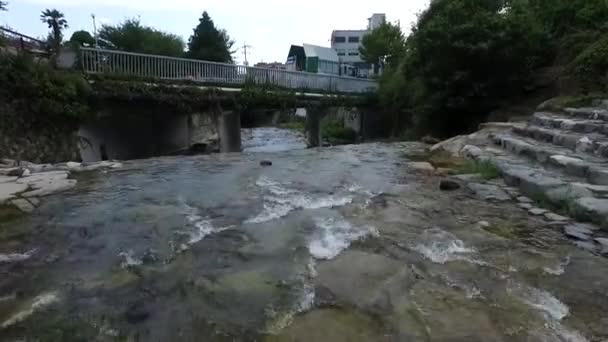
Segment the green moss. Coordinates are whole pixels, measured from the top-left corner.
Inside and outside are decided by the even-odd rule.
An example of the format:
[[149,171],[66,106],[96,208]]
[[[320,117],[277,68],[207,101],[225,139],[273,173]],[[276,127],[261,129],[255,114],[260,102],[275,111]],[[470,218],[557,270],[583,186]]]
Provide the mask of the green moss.
[[482,179],[489,180],[499,178],[501,175],[501,171],[493,162],[489,161],[477,161],[467,160],[464,164],[457,168],[457,173],[462,174],[479,174]]

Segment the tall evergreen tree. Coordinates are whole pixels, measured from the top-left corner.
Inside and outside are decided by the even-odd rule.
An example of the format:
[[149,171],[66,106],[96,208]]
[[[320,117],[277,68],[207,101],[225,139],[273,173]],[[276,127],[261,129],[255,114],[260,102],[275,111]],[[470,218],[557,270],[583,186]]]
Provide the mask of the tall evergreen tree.
[[198,24],[189,40],[188,47],[188,57],[203,60],[228,63],[233,63],[232,54],[235,52],[231,50],[235,42],[231,39],[225,30],[218,29],[215,25],[209,14],[205,11],[200,19]]
[[6,11],[7,9],[7,2],[5,1],[0,1],[0,11]]

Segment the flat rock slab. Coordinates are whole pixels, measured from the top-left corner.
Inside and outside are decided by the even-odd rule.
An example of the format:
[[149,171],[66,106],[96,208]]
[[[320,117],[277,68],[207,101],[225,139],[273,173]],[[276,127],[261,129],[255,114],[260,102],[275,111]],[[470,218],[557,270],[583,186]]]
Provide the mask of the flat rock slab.
[[22,196],[27,198],[32,197],[36,197],[45,196],[69,190],[76,186],[77,181],[68,179],[60,179],[47,183],[35,183],[39,188],[22,194]]
[[608,223],[608,199],[587,197],[577,199],[574,203],[579,214],[596,222],[604,224]]
[[508,194],[497,185],[476,183],[471,183],[467,185],[469,189],[473,191],[477,196],[485,200],[506,201],[511,200],[510,194]]
[[564,233],[569,237],[580,240],[585,241],[590,241],[592,238],[593,230],[583,224],[573,224],[564,227]]
[[48,172],[36,173],[26,177],[18,178],[17,183],[23,184],[27,184],[31,185],[35,187],[37,183],[51,183],[60,180],[64,180],[68,178],[70,172],[64,171],[52,171]]
[[11,205],[12,204],[22,211],[22,212],[29,213],[33,212],[35,209],[34,205],[33,205],[28,201],[25,199],[16,199],[11,201]]
[[539,208],[534,208],[536,207],[529,209],[529,213],[532,215],[538,216],[543,215],[548,212],[547,211],[547,210]]
[[523,209],[526,210],[530,210],[534,208],[532,204],[526,203],[519,203],[518,206]]
[[545,218],[551,221],[558,222],[565,222],[570,220],[568,217],[562,216],[554,213],[548,212],[544,214]]
[[1,176],[0,174],[0,183],[2,183],[15,182],[18,178],[19,177],[13,176]]
[[530,198],[523,196],[521,196],[517,198],[517,201],[521,203],[526,203],[528,204],[533,203],[533,199],[532,201]]
[[608,238],[596,238],[595,241],[597,243],[601,246],[601,250],[600,253],[605,255],[608,254]]
[[0,183],[0,203],[4,203],[8,200],[14,198],[16,194],[26,191],[28,189],[28,185],[24,184],[12,183]]

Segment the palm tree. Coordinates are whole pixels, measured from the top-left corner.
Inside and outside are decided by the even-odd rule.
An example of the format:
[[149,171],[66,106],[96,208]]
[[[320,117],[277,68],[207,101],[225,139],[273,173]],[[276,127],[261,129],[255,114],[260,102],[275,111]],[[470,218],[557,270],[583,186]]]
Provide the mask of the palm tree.
[[67,20],[64,18],[64,14],[55,9],[51,10],[47,9],[41,13],[40,19],[44,23],[46,23],[51,30],[51,32],[49,36],[51,45],[56,52],[58,51],[60,46],[63,39],[63,35],[62,30],[68,28]]

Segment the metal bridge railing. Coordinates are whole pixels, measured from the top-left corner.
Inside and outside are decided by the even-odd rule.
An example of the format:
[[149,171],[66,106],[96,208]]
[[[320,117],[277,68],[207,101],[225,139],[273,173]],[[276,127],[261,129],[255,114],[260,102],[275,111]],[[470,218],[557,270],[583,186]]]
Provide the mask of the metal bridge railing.
[[260,68],[190,59],[161,56],[91,48],[81,48],[82,60],[84,72],[90,74],[120,74],[139,77],[154,78],[165,80],[188,80],[203,83],[228,86],[241,85],[249,82],[261,85],[270,85],[298,90],[319,91],[339,93],[362,93],[375,90],[377,86],[377,82],[367,79],[289,71],[277,69]]

